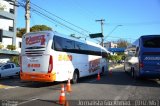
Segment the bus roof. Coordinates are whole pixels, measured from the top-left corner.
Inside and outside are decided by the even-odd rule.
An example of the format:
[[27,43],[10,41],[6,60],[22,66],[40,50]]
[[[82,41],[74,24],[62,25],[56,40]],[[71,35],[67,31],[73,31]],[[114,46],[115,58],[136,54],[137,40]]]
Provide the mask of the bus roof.
[[40,33],[46,33],[56,35],[61,37],[70,39],[76,41],[90,45],[92,45],[96,47],[98,47],[102,49],[106,52],[109,53],[109,51],[100,45],[93,42],[79,39],[77,39],[73,37],[68,36],[57,32],[55,31],[39,31],[35,32],[32,32],[24,34],[23,37],[26,36],[34,34],[32,35]]

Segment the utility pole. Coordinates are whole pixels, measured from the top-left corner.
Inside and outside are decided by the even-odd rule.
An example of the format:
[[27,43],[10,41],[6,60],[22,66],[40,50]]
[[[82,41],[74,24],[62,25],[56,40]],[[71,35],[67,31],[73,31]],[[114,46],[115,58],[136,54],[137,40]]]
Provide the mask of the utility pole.
[[[100,22],[101,24],[101,31],[102,35],[103,35],[103,28],[104,22],[106,20],[102,19],[100,20],[96,20],[96,22]],[[101,42],[102,48],[104,45],[104,38],[103,37],[105,36],[103,36],[101,38]]]
[[26,0],[26,5],[25,9],[26,15],[25,13],[26,26],[26,33],[30,32],[30,0]]

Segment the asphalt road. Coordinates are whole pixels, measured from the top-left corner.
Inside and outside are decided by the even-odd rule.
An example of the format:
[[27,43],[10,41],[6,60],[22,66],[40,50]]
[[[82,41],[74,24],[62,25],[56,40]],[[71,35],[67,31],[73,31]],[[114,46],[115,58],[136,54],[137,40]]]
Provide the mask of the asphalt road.
[[[146,79],[136,80],[132,79],[129,75],[124,72],[122,67],[112,67],[112,75],[106,72],[104,76],[101,76],[101,80],[96,80],[97,75],[93,76],[87,77],[80,79],[79,83],[74,85],[72,85],[72,92],[70,93],[66,93],[65,95],[68,102],[69,106],[75,106],[98,105],[103,106],[101,105],[106,105],[111,102],[118,101],[120,101],[116,103],[120,103],[125,102],[125,103],[130,105],[130,103],[132,104],[136,103],[137,106],[144,106],[148,105],[153,106],[159,106],[160,90],[160,81],[156,80]],[[16,78],[8,79],[1,79],[0,84],[0,98],[1,102],[0,104],[3,106],[7,106],[7,104],[23,106],[60,106],[58,103],[59,98],[60,94],[61,84],[66,84],[66,82],[56,83],[44,83],[28,82],[20,81],[18,77],[14,77]],[[114,103],[113,106],[115,105]]]

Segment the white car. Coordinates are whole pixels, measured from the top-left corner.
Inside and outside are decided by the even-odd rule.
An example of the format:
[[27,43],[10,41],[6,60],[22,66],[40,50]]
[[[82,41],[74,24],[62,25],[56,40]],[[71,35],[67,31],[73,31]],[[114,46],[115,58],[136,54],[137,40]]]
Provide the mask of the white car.
[[20,71],[20,67],[19,66],[15,66],[17,65],[13,63],[4,63],[6,64],[1,64],[0,67],[0,78],[5,77],[11,77],[17,75],[19,75]]

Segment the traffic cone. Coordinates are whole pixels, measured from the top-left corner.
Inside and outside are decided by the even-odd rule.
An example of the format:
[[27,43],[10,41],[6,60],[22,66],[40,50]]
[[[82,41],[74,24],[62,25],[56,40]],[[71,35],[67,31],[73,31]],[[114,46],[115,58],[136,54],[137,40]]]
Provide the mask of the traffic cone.
[[98,71],[97,80],[100,80],[100,75]]
[[71,86],[70,79],[68,79],[68,84],[67,82],[66,90],[67,92],[71,92],[72,91]]
[[66,99],[65,95],[64,86],[63,84],[61,88],[61,93],[59,99],[59,104],[61,104],[61,105],[65,104]]
[[69,104],[67,100],[66,99],[64,106],[69,106]]

